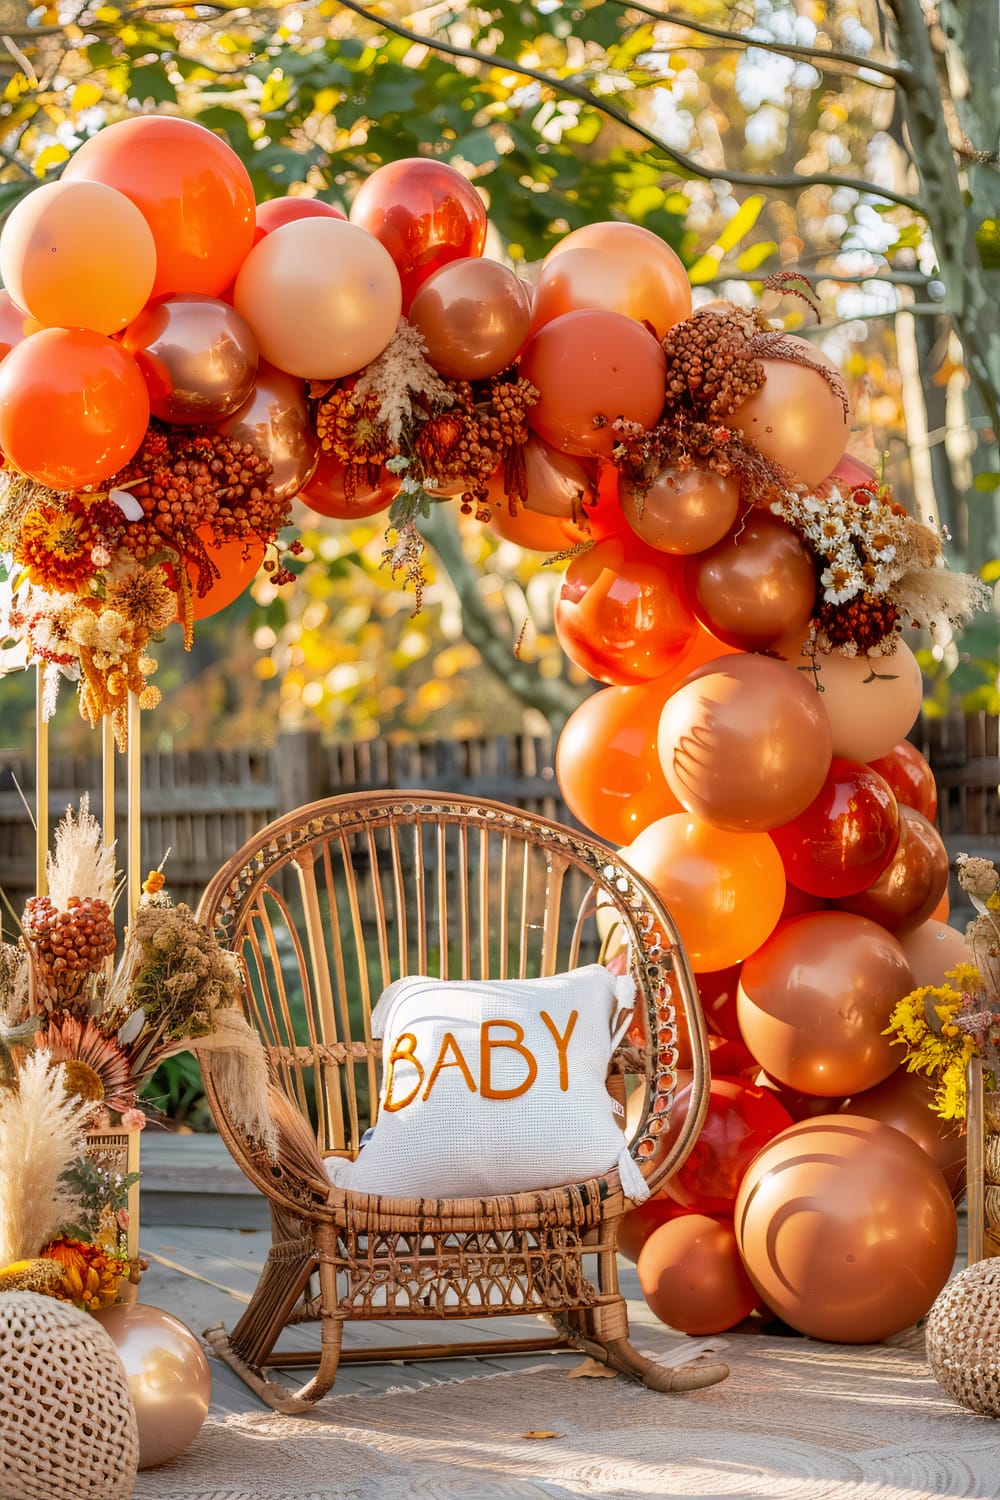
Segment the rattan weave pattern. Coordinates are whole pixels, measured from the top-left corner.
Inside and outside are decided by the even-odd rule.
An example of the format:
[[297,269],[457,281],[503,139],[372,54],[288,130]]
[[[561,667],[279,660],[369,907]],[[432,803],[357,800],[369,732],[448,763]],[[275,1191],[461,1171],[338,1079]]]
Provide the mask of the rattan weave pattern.
[[34,1293],[10,1292],[0,1296],[0,1500],[57,1500],[71,1496],[80,1500],[127,1500],[133,1493],[139,1457],[137,1425],[126,1373],[111,1339],[94,1318],[64,1302]]
[[932,1307],[926,1326],[926,1348],[931,1371],[943,1389],[973,1412],[1000,1417],[1000,1259],[988,1258],[967,1267],[948,1283]]

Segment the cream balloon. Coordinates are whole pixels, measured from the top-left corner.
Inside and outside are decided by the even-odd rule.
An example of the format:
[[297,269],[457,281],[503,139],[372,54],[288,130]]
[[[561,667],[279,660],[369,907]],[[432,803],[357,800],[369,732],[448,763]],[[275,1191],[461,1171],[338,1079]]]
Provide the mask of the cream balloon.
[[170,1313],[149,1305],[138,1303],[131,1305],[115,1304],[94,1315],[111,1338],[126,1373],[138,1425],[140,1470],[156,1467],[182,1452],[196,1437],[208,1415],[211,1393],[211,1375],[209,1363],[198,1339],[184,1323]]
[[923,691],[921,670],[911,649],[899,639],[893,655],[873,657],[861,655],[852,658],[835,651],[808,656],[802,652],[798,643],[778,649],[815,687],[830,722],[834,755],[858,762],[869,762],[888,754],[898,742],[906,738],[920,711]]
[[962,932],[946,923],[932,918],[911,931],[902,935],[899,940],[914,978],[914,987],[942,984],[947,972],[959,964],[971,962],[971,953]]
[[234,306],[252,329],[264,358],[281,370],[305,379],[332,380],[358,371],[384,350],[395,332],[402,307],[400,276],[388,252],[369,232],[350,222],[323,217],[296,220],[269,233],[252,249],[241,266],[234,288]]
[[844,452],[850,432],[850,417],[843,380],[837,366],[810,342],[792,335],[781,335],[781,344],[792,352],[795,358],[762,357],[766,383],[733,413],[729,424],[753,442],[761,453],[790,472],[794,478],[813,488],[829,475]]

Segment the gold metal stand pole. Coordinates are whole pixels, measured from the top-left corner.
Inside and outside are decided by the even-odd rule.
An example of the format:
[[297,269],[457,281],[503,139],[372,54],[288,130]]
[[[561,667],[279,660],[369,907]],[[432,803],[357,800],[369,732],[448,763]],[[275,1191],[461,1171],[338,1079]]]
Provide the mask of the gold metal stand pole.
[[984,1129],[983,1069],[981,1058],[971,1058],[967,1068],[967,1105],[966,1110],[967,1146],[966,1200],[968,1244],[967,1263],[972,1265],[984,1258],[984,1229],[985,1215],[984,1192]]
[[40,896],[47,894],[47,861],[49,842],[49,740],[48,724],[43,717],[43,666],[40,662],[36,668],[36,718],[35,773],[36,793],[35,800],[36,866],[35,893]]
[[116,769],[116,750],[110,717],[106,716],[101,720],[102,744],[102,823],[104,848],[109,849],[114,845],[116,837],[115,775]]
[[128,701],[127,793],[128,818],[127,883],[128,914],[130,921],[138,908],[143,877],[141,867],[141,734],[139,700],[136,693],[130,691]]

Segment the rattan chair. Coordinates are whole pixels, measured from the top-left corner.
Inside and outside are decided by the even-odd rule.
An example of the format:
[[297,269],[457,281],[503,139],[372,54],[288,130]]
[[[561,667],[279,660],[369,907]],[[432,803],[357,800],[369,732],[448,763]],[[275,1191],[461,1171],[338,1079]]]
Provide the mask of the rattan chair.
[[[333,1384],[340,1359],[484,1355],[569,1344],[660,1391],[700,1389],[726,1377],[726,1365],[702,1360],[670,1370],[640,1355],[629,1342],[626,1308],[616,1277],[616,1226],[627,1207],[616,1169],[598,1179],[509,1196],[424,1200],[389,1198],[330,1188],[322,1158],[356,1155],[378,1105],[381,1044],[370,1035],[371,1008],[386,983],[403,974],[502,979],[556,973],[596,959],[609,931],[637,981],[641,1033],[616,1051],[608,1087],[643,1103],[629,1148],[653,1191],[685,1158],[704,1118],[708,1085],[706,1035],[690,967],[670,916],[650,888],[608,846],[554,822],[484,799],[392,792],[332,797],[275,820],[218,871],[198,910],[247,966],[247,1014],[263,1038],[272,1071],[272,1105],[282,1144],[277,1163],[239,1132],[214,1086],[211,1053],[202,1057],[206,1092],[220,1132],[238,1164],[270,1202],[273,1244],[252,1299],[231,1333],[218,1326],[205,1334],[217,1353],[277,1411],[307,1411]],[[482,1318],[541,1313],[538,1337],[432,1345],[341,1351],[345,1320]],[[693,1053],[693,1101],[675,1139],[663,1146],[676,1080],[675,1004],[683,1009]],[[312,1317],[321,1323],[321,1350],[275,1348],[284,1329]],[[268,1373],[319,1365],[306,1386],[292,1391]]]

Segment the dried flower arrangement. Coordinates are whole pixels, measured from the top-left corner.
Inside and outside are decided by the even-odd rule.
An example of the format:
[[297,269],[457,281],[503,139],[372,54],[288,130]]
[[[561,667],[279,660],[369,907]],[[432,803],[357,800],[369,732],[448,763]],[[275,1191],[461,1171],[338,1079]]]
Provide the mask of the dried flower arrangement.
[[85,797],[59,824],[47,863],[48,895],[27,901],[19,943],[0,945],[0,1288],[42,1290],[92,1308],[114,1300],[120,1277],[130,1270],[125,1255],[129,1177],[107,1171],[86,1155],[87,1135],[118,1123],[126,1129],[142,1129],[148,1114],[138,1095],[160,1061],[187,1048],[220,1052],[220,1081],[249,1131],[273,1154],[277,1145],[269,1112],[267,1068],[260,1042],[239,1011],[243,980],[238,961],[222,949],[186,906],[171,904],[158,871],[148,877],[116,965],[111,968],[116,941],[112,915],[117,883],[113,848],[106,848]]
[[989,859],[961,854],[956,861],[959,882],[978,914],[965,931],[971,960],[947,972],[945,984],[919,987],[896,1003],[886,1033],[906,1049],[905,1065],[909,1071],[925,1074],[936,1085],[935,1110],[944,1119],[965,1119],[967,1064],[972,1057],[982,1058],[987,1074],[987,1089],[1000,1088],[1000,876]]

